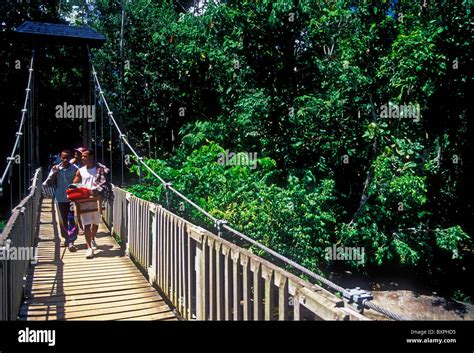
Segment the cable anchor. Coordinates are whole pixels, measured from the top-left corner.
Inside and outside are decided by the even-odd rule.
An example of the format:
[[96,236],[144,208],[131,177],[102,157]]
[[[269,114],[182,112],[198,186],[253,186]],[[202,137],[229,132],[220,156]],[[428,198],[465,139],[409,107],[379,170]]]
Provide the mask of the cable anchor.
[[221,237],[222,233],[222,227],[226,224],[228,224],[228,221],[219,219],[217,220],[216,220],[214,225],[218,232],[218,236]]
[[343,293],[343,297],[349,301],[349,303],[354,303],[358,306],[356,307],[360,310],[364,310],[364,304],[366,301],[373,300],[373,296],[370,292],[363,290],[360,289],[360,287],[357,287],[353,289],[346,289],[345,293],[344,291]]

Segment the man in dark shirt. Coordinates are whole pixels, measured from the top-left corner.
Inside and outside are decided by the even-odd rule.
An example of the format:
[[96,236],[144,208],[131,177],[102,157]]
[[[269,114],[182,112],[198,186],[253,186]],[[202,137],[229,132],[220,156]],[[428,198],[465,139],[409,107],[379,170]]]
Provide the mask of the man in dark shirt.
[[63,150],[60,155],[61,163],[54,165],[51,170],[45,183],[49,185],[55,185],[56,187],[54,196],[56,200],[58,209],[61,235],[65,240],[65,246],[72,252],[76,251],[74,244],[75,239],[77,239],[77,234],[78,228],[74,220],[73,206],[66,196],[66,189],[73,181],[78,169],[77,166],[70,163],[70,150]]

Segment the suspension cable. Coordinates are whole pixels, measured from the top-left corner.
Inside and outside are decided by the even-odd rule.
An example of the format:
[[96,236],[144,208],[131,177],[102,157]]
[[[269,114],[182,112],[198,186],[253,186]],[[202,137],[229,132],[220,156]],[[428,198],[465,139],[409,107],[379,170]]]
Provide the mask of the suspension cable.
[[107,110],[109,117],[119,134],[120,140],[128,147],[139,163],[145,167],[153,176],[159,180],[164,187],[166,191],[171,191],[175,194],[214,222],[219,231],[225,229],[231,233],[247,241],[253,245],[270,254],[285,263],[293,267],[334,290],[343,294],[343,297],[351,303],[356,303],[360,309],[366,308],[370,308],[398,321],[406,320],[404,317],[369,302],[369,300],[373,299],[371,294],[358,288],[354,289],[346,289],[311,271],[282,255],[281,255],[251,238],[227,225],[227,221],[216,218],[171,186],[171,183],[167,182],[161,177],[150,167],[143,160],[130,144],[127,138],[122,132],[113,116],[113,112],[110,109],[101,86],[89,52],[89,58],[97,88]]
[[[22,111],[21,109],[22,114],[20,122],[19,127],[16,133],[16,139],[12,151],[10,155],[7,159],[7,165],[1,177],[0,182],[0,190],[2,190],[3,184],[6,178],[8,177],[9,184],[11,185],[11,177],[10,170],[15,160],[15,154],[18,148],[20,148],[20,141],[23,134],[23,129],[25,121],[26,114],[28,110],[28,106],[29,98],[31,95],[31,86],[33,70],[33,65],[35,52],[33,49],[30,61],[29,70],[28,80],[23,108]],[[20,177],[21,179],[21,172]]]

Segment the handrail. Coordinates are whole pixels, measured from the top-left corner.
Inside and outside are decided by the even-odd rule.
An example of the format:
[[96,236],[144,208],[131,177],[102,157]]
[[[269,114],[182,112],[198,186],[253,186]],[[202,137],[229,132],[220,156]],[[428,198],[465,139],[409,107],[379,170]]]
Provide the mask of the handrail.
[[115,186],[113,206],[106,204],[106,222],[113,234],[120,238],[126,247],[126,252],[147,275],[150,283],[158,287],[175,307],[178,314],[185,319],[192,320],[366,320],[369,319],[324,288],[306,281],[268,261],[218,236],[191,223],[169,211],[160,205],[141,199]]
[[[41,196],[42,169],[38,168],[34,174],[28,195],[12,210],[12,214],[8,221],[4,230],[0,235],[0,248],[2,256],[12,252],[13,247],[26,249],[24,248],[32,249],[34,245],[34,238],[36,233],[38,218],[38,212]],[[16,259],[3,256],[0,259],[0,320],[16,320],[22,302],[28,267],[31,259]]]

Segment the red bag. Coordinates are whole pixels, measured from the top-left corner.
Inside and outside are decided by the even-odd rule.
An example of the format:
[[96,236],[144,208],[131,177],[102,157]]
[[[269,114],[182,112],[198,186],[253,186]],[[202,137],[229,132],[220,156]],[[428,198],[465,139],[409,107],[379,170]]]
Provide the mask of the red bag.
[[87,188],[81,187],[77,188],[69,189],[66,190],[67,198],[71,201],[75,201],[81,199],[86,199],[90,197],[91,195],[91,190]]

